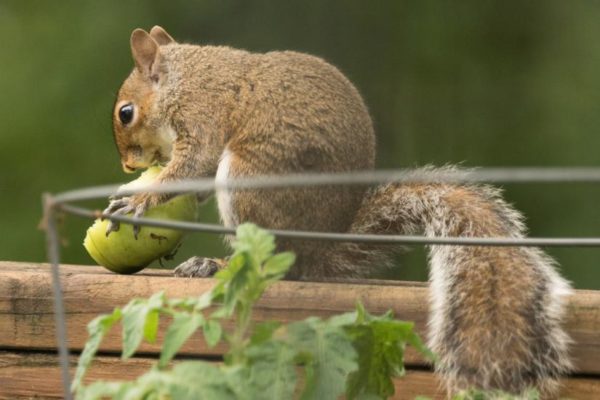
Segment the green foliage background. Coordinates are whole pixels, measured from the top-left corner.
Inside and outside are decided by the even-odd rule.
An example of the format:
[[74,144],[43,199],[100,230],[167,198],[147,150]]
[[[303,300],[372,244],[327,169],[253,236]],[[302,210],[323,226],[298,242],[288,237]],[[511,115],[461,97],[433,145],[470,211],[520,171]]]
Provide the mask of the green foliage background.
[[[537,0],[528,2],[472,0],[453,2],[423,0],[370,2],[354,0],[222,1],[43,1],[1,0],[0,13],[0,155],[4,165],[0,177],[0,260],[45,261],[44,235],[35,229],[41,216],[40,196],[43,191],[56,192],[84,186],[121,182],[132,178],[122,174],[112,138],[110,116],[116,90],[131,68],[128,39],[133,28],[163,25],[177,40],[210,44],[224,44],[255,51],[291,49],[320,55],[339,67],[358,87],[369,105],[379,137],[379,167],[386,168],[432,164],[461,163],[466,166],[595,166],[599,164],[600,132],[600,2],[590,1]],[[599,186],[572,184],[506,185],[506,197],[525,213],[532,236],[600,236]],[[549,249],[577,288],[600,288],[599,249]],[[80,244],[88,222],[69,217],[64,226],[64,236],[70,244],[62,250],[64,263],[92,263]],[[193,254],[222,255],[226,253],[218,238],[207,235],[189,236],[174,264]],[[426,269],[422,250],[406,258],[400,278],[426,279]],[[206,205],[203,220],[217,221],[214,204]]]

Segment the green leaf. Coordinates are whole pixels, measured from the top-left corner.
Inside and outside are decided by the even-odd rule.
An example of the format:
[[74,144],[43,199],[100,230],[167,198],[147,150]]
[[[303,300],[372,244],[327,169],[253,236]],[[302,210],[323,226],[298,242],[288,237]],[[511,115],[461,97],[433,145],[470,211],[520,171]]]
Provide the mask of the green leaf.
[[391,311],[381,316],[372,316],[364,308],[361,303],[357,303],[356,323],[345,328],[353,339],[353,344],[359,356],[359,370],[351,374],[348,378],[346,393],[348,400],[369,397],[386,398],[394,394],[393,377],[404,375],[404,350],[407,343],[415,346],[418,350],[427,355],[431,355],[430,351],[424,346],[419,337],[414,331],[414,323],[393,320]]
[[150,343],[154,343],[156,340],[158,328],[159,320],[159,315],[158,311],[152,311],[147,314],[145,325],[144,323],[143,337]]
[[263,273],[265,277],[279,279],[283,277],[288,271],[295,261],[295,255],[290,252],[283,252],[274,255],[268,258],[264,265],[263,269]]
[[212,304],[214,294],[212,290],[204,293],[200,296],[198,298],[196,302],[195,303],[194,308],[196,311],[200,311],[207,308],[208,307]]
[[452,397],[452,400],[485,400],[489,399],[504,400],[539,400],[540,398],[539,393],[534,389],[527,390],[523,393],[519,395],[514,395],[500,391],[494,390],[488,391],[474,390],[470,390],[462,391]]
[[427,347],[425,345],[419,335],[416,332],[412,331],[407,335],[406,341],[413,347],[425,357],[425,358],[434,363],[437,362],[437,356]]
[[308,318],[307,320],[293,323],[288,326],[288,336],[290,343],[300,354],[300,358],[308,362],[305,369],[306,377],[306,383],[301,399],[317,399],[321,400],[336,399],[344,392],[346,377],[351,372],[357,370],[357,355],[349,337],[343,327],[315,318]]
[[250,287],[250,280],[251,268],[250,263],[245,263],[232,278],[227,287],[224,297],[222,309],[224,310],[224,314],[228,317],[232,315],[237,304],[241,302],[248,302],[248,290]]
[[215,290],[223,290],[223,304],[212,315],[213,317],[224,318],[230,317],[233,313],[238,302],[245,297],[244,289],[246,289],[249,280],[248,276],[251,271],[251,267],[244,254],[234,254],[228,263],[228,267],[218,272],[215,276],[216,279],[220,280],[219,284],[215,287]]
[[203,331],[206,342],[209,347],[210,348],[214,347],[220,340],[222,335],[222,328],[219,322],[211,319],[206,321],[203,326]]
[[174,299],[170,299],[167,301],[167,305],[171,308],[182,308],[190,311],[197,306],[198,299],[193,297],[187,297],[189,298]]
[[236,400],[234,392],[230,386],[228,378],[222,369],[208,363],[195,361],[180,362],[170,371],[153,370],[139,378],[137,384],[143,387],[151,388],[152,392],[156,394],[156,398],[167,398],[181,400],[199,400],[203,399],[212,400]]
[[251,388],[251,393],[255,394],[254,398],[269,399],[277,400],[282,399],[292,399],[295,391],[297,376],[295,362],[294,362],[296,351],[286,343],[280,341],[272,340],[263,342],[259,345],[249,347],[246,352],[247,361],[250,367],[250,372],[249,381]]
[[364,306],[360,300],[359,300],[356,305],[356,311],[357,315],[356,319],[356,323],[359,324],[365,323],[367,318],[370,318],[370,316],[365,309]]
[[[123,345],[122,358],[126,359],[132,356],[140,345],[143,338],[146,334],[150,337],[156,334],[157,325],[152,325],[156,322],[155,320],[158,316],[151,315],[155,311],[159,310],[165,303],[164,291],[153,294],[149,299],[135,299],[125,306],[122,311],[123,316],[122,320],[123,328],[122,332],[123,340]],[[147,327],[147,319],[150,314],[151,320]]]
[[124,398],[124,395],[133,388],[134,384],[131,382],[116,382],[96,381],[89,385],[81,388],[77,393],[76,398],[78,400],[93,400],[109,398],[116,400]]
[[98,349],[103,338],[113,325],[121,319],[121,310],[117,308],[111,314],[101,315],[90,322],[87,327],[89,337],[79,358],[77,368],[74,379],[71,385],[71,390],[76,391],[80,388],[82,380]]
[[239,225],[236,232],[236,239],[231,246],[238,252],[244,252],[250,254],[254,262],[258,265],[262,264],[265,260],[271,256],[275,249],[275,243],[274,236],[270,234],[266,231],[257,227],[256,225],[249,223],[244,223],[246,224]]
[[258,345],[272,338],[273,334],[282,324],[277,321],[268,321],[257,324],[254,328],[252,335],[250,338],[250,345]]
[[359,370],[353,373],[348,377],[347,394],[347,399],[353,399],[365,394],[373,394],[382,398],[386,398],[394,394],[394,388],[392,377],[402,375],[404,371],[403,359],[405,343],[398,331],[398,326],[393,323],[396,321],[371,321],[373,322],[349,328],[354,340],[354,347],[359,355]]
[[224,283],[228,283],[246,263],[246,258],[244,253],[236,253],[230,257],[228,262],[227,267],[220,270],[215,274],[214,278]]
[[328,320],[328,323],[333,326],[340,327],[345,327],[354,324],[358,317],[357,316],[357,312],[348,312],[350,313],[346,313],[333,316]]
[[158,365],[160,368],[164,368],[176,354],[181,347],[204,322],[204,318],[201,314],[195,313],[177,313],[174,317],[173,321],[167,330],[164,341]]

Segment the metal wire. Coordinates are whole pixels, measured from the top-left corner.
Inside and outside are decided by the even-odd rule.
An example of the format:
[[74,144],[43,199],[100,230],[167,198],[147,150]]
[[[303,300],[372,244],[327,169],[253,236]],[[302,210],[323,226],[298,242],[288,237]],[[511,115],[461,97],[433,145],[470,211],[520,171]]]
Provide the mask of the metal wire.
[[297,174],[253,177],[223,181],[217,181],[213,178],[195,179],[157,185],[150,185],[140,189],[119,191],[120,185],[99,186],[64,192],[53,196],[54,203],[64,203],[101,198],[117,194],[125,196],[141,192],[172,193],[197,192],[231,189],[267,189],[287,187],[335,185],[370,185],[390,182],[403,183],[510,183],[514,184],[533,183],[600,183],[600,168],[585,168],[485,168],[468,170],[447,168],[437,169],[430,168],[371,171],[362,171],[342,173]]
[[[119,190],[119,185],[99,186],[65,192],[54,196],[53,200],[57,207],[70,214],[88,218],[102,217],[116,221],[144,226],[152,226],[190,231],[223,234],[235,234],[235,229],[212,224],[142,218],[113,215],[104,215],[99,212],[71,205],[70,202],[102,198],[113,195],[125,196],[143,192],[175,193],[208,192],[216,190],[241,189],[271,189],[285,187],[336,185],[369,185],[388,182],[403,183],[427,182],[432,183],[529,183],[600,183],[600,168],[484,168],[473,170],[446,168],[424,168],[415,170],[362,171],[346,173],[306,174],[255,177],[217,181],[208,178],[145,186],[132,190]],[[274,236],[307,240],[347,241],[380,244],[410,244],[488,246],[595,247],[600,246],[600,237],[579,238],[569,237],[545,238],[492,238],[462,237],[430,237],[411,235],[384,235],[286,230],[269,230]]]
[[[59,270],[60,260],[58,235],[55,218],[58,211],[86,218],[102,217],[124,223],[220,234],[234,234],[235,229],[212,224],[130,217],[117,215],[105,215],[100,212],[72,205],[72,202],[103,198],[114,195],[126,196],[142,192],[177,193],[206,192],[231,189],[268,189],[288,187],[334,185],[370,185],[388,182],[407,183],[503,183],[600,183],[600,168],[494,168],[467,170],[425,168],[416,170],[369,171],[331,174],[304,174],[255,177],[217,182],[213,179],[202,179],[142,187],[135,190],[119,191],[119,185],[97,186],[44,196],[44,207],[47,224],[47,241],[48,255],[52,268],[56,332],[64,393],[64,399],[71,400],[68,349],[65,316]],[[577,247],[600,246],[600,237],[576,238],[487,238],[465,237],[434,237],[399,235],[379,235],[287,230],[270,230],[275,236],[311,240],[345,241],[384,244],[464,245],[473,246],[566,246]]]
[[69,357],[69,352],[67,339],[66,322],[63,300],[62,287],[60,280],[59,266],[60,260],[60,251],[58,234],[56,226],[56,219],[55,210],[52,205],[51,195],[44,195],[44,216],[46,224],[47,238],[47,247],[48,257],[51,264],[52,282],[54,305],[54,317],[61,373],[61,378],[63,386],[64,398],[68,400],[72,399],[70,388]]
[[[317,241],[323,240],[340,242],[344,241],[385,245],[401,244],[486,246],[501,246],[505,247],[512,246],[535,247],[600,247],[600,238],[572,238],[568,237],[546,238],[505,238],[451,237],[429,237],[414,235],[388,235],[366,234],[322,232],[291,230],[278,230],[270,229],[269,232],[277,237]],[[100,217],[134,225],[168,228],[186,231],[225,234],[235,234],[235,229],[213,224],[143,218],[136,218],[118,215],[101,214],[96,211],[70,205],[60,205],[59,208],[67,213],[86,218],[95,218]]]

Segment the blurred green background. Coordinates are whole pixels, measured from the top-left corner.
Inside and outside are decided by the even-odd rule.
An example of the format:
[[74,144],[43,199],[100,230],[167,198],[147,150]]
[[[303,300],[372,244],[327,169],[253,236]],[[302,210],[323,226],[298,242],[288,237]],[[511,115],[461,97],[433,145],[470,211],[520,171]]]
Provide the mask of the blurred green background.
[[[533,1],[384,1],[372,2],[343,0],[245,1],[8,1],[0,0],[0,153],[4,165],[0,177],[0,260],[45,261],[44,235],[36,228],[41,216],[40,193],[125,181],[132,178],[122,173],[112,137],[110,119],[116,91],[132,66],[128,40],[133,28],[163,25],[178,41],[229,45],[254,51],[290,49],[317,54],[339,67],[356,84],[369,105],[379,138],[379,168],[391,168],[432,164],[461,163],[466,166],[598,166],[600,159],[600,2],[555,0]],[[600,186],[580,184],[505,185],[506,198],[526,214],[531,236],[600,236]],[[549,249],[562,266],[562,272],[580,288],[600,288],[600,249]],[[67,263],[92,263],[80,244],[89,222],[68,216],[62,230],[65,243],[61,259]],[[214,257],[227,253],[217,237],[199,234],[188,237],[173,265],[195,253]],[[418,249],[406,259],[398,278],[426,279],[424,251]],[[214,202],[203,208],[203,221],[217,221]]]

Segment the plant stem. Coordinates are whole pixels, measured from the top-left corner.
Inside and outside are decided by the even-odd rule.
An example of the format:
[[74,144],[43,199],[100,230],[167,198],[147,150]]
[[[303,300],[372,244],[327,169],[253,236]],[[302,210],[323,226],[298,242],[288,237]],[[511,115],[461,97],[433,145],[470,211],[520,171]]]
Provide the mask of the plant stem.
[[251,307],[245,304],[240,304],[236,318],[236,322],[231,341],[231,359],[233,364],[238,364],[242,363],[244,359],[243,352],[245,345],[245,339],[251,318]]

